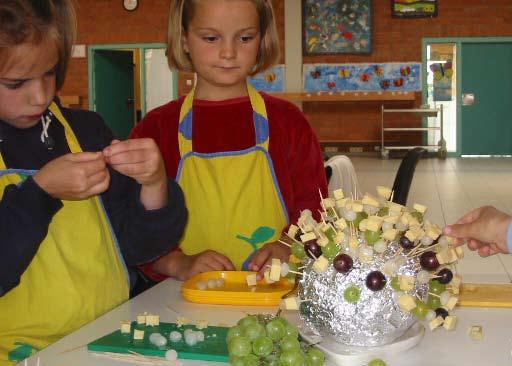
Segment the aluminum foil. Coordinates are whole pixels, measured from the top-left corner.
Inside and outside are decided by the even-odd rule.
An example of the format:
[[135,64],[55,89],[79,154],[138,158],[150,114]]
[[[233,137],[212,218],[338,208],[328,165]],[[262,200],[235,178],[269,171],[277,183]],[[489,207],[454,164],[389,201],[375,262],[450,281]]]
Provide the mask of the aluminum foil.
[[[397,241],[390,243],[383,255],[375,254],[372,263],[361,263],[357,258],[353,258],[354,262],[353,270],[346,274],[338,273],[331,264],[325,273],[319,274],[312,269],[312,260],[307,261],[299,287],[299,296],[302,300],[300,308],[300,316],[307,327],[311,330],[324,337],[331,337],[336,341],[347,345],[360,346],[378,346],[390,343],[404,333],[417,320],[410,313],[402,311],[395,300],[396,292],[390,285],[392,276],[385,274],[387,282],[386,286],[380,291],[372,291],[366,287],[366,278],[368,273],[375,270],[382,270],[384,264],[390,260],[394,260],[398,262],[397,272],[394,276],[401,274],[415,276],[421,268],[418,264],[420,259],[413,256],[409,257],[402,253]],[[347,302],[344,298],[344,290],[350,286],[357,286],[360,290],[360,300],[354,304]],[[415,288],[410,294],[425,301],[428,295],[428,285],[416,283]]]

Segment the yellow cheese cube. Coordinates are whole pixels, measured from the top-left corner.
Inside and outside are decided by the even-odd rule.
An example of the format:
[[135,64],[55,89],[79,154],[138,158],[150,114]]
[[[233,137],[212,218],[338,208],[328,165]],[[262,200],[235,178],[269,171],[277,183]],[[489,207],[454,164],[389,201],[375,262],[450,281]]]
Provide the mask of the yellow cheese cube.
[[388,200],[390,199],[392,191],[389,187],[383,186],[378,186],[376,187],[378,195]]
[[441,316],[437,316],[437,317],[430,321],[429,323],[429,327],[431,331],[437,328],[441,325],[443,324],[444,320]]
[[452,248],[446,248],[436,254],[436,258],[437,258],[440,264],[447,264],[452,263],[458,259],[455,250]]
[[393,202],[389,202],[389,210],[395,212],[399,212],[399,213],[403,211],[404,206]]
[[335,200],[331,198],[324,198],[321,202],[322,207],[325,209],[333,207],[335,207]]
[[347,226],[347,224],[344,218],[340,218],[334,222],[334,226],[340,230],[344,230]]
[[281,268],[281,263],[280,259],[276,258],[273,258],[271,263],[271,267],[269,277],[272,281],[276,282],[280,280]]
[[414,242],[417,238],[415,233],[411,230],[407,230],[405,234],[406,237],[412,242]]
[[359,201],[354,201],[352,204],[352,210],[357,213],[359,212],[363,212],[364,207],[362,203]]
[[400,296],[398,300],[398,304],[402,310],[409,312],[417,306],[414,297],[410,295],[405,294],[401,296]]
[[178,328],[182,326],[190,323],[190,320],[187,318],[182,316],[178,316],[176,320],[176,323]]
[[252,273],[246,276],[246,281],[248,286],[256,286],[257,284],[257,277],[256,273]]
[[327,269],[329,265],[329,261],[322,255],[316,259],[313,264],[313,268],[316,272],[320,274],[325,272]]
[[341,208],[346,207],[349,200],[348,198],[344,198],[342,199],[337,199],[336,202],[336,206],[337,208]]
[[372,194],[366,193],[362,200],[363,205],[367,205],[377,207],[379,207],[379,204],[378,199],[371,195]]
[[376,232],[380,230],[382,223],[376,220],[368,219],[367,226],[366,224],[366,229],[371,231]]
[[292,238],[294,238],[299,229],[299,227],[293,224],[292,223],[289,227],[287,234]]
[[300,236],[301,241],[304,243],[311,240],[316,240],[317,238],[316,234],[313,232],[309,232]]
[[133,339],[136,340],[143,340],[144,338],[144,331],[136,329],[135,328],[133,335]]
[[323,235],[319,237],[317,241],[317,244],[321,246],[322,247],[326,246],[329,242],[329,239],[324,235]]
[[458,259],[462,259],[464,256],[464,251],[462,247],[460,246],[455,248],[455,252],[458,258]]
[[351,249],[355,249],[359,248],[359,242],[356,236],[350,236],[349,241],[349,246]]
[[145,324],[146,322],[146,315],[144,314],[138,314],[136,320],[137,320],[137,324]]
[[471,339],[476,340],[482,340],[483,338],[483,330],[481,326],[477,325],[472,325],[474,326],[470,326],[468,332]]
[[131,322],[129,321],[121,321],[120,324],[120,330],[122,334],[130,334],[131,332]]
[[344,193],[342,189],[337,189],[333,191],[333,195],[335,199],[336,200],[340,200],[344,198]]
[[442,231],[438,228],[435,226],[433,225],[426,228],[426,235],[434,240],[436,240],[440,235]]
[[461,276],[457,275],[453,275],[453,277],[449,284],[453,287],[460,287],[462,280]]
[[424,214],[426,212],[427,208],[426,206],[419,204],[415,203],[413,206],[414,209],[422,214]]
[[399,283],[400,289],[402,289],[404,291],[410,291],[414,289],[415,285],[415,277],[413,276],[401,275],[399,278]]
[[384,221],[389,223],[396,224],[398,221],[400,217],[401,216],[386,216],[384,219]]
[[345,238],[346,235],[345,234],[343,231],[338,231],[334,239],[334,240],[336,244],[341,244]]
[[455,316],[450,316],[452,315],[448,316],[444,319],[443,327],[447,330],[451,330],[455,329],[457,322],[457,317]]
[[146,326],[158,326],[159,324],[159,319],[160,321],[159,315],[156,315],[150,314],[146,316]]
[[458,302],[458,297],[455,296],[451,296],[448,301],[444,307],[448,310],[453,310],[453,309],[456,305]]
[[396,229],[389,229],[385,231],[382,236],[384,240],[393,241],[396,237],[398,233],[398,230]]
[[271,284],[275,282],[275,281],[270,278],[270,269],[266,269],[264,272],[264,278],[266,282],[266,283]]
[[289,297],[282,300],[282,307],[283,307],[287,310],[299,310],[299,307],[300,303],[297,297]]
[[197,321],[196,325],[197,329],[204,329],[208,328],[208,321],[204,320],[201,320]]
[[361,220],[358,227],[360,231],[366,231],[368,220],[366,219],[362,219],[364,220]]

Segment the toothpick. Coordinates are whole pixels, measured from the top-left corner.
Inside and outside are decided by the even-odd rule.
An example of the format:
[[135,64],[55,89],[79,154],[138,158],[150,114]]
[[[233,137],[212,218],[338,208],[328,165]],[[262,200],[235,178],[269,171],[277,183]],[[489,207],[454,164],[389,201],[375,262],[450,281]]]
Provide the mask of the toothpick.
[[304,243],[299,242],[299,241],[292,237],[287,233],[285,233],[285,235],[296,243],[303,245],[302,244]]
[[308,253],[316,260],[319,259],[309,250],[308,249]]
[[279,242],[282,244],[287,245],[285,246],[290,247],[292,246],[288,243],[280,239],[278,239],[278,243]]

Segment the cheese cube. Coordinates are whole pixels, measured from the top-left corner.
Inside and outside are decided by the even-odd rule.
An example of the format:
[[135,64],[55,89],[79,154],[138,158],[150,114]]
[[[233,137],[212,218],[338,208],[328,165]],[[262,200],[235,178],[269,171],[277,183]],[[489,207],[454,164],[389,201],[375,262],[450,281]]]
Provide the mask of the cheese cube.
[[400,289],[402,289],[404,291],[410,291],[414,289],[415,285],[415,277],[413,276],[401,275],[399,278],[399,283]]
[[457,317],[455,316],[447,316],[444,320],[443,327],[447,330],[451,330],[455,329],[457,322]]
[[396,237],[398,233],[398,230],[396,229],[388,229],[383,233],[382,238],[389,241],[393,241]]
[[289,298],[285,298],[282,302],[282,307],[283,307],[287,310],[299,310],[299,307],[300,303],[297,297],[287,297]]
[[301,241],[304,243],[311,240],[316,240],[317,238],[316,234],[313,232],[307,232],[307,233],[300,236]]
[[317,241],[317,244],[321,246],[322,247],[326,246],[329,242],[329,239],[324,235],[323,235],[319,237]]
[[136,340],[143,340],[144,338],[144,331],[136,329],[135,329],[133,333],[133,339]]
[[287,233],[289,237],[294,238],[299,229],[299,227],[293,224],[291,224],[288,229]]
[[380,221],[369,219],[366,226],[366,229],[371,231],[375,232],[379,231],[382,225]]
[[188,318],[180,316],[178,316],[176,320],[176,323],[178,328],[182,326],[190,323],[190,320]]
[[436,258],[437,258],[440,264],[447,264],[455,262],[458,258],[456,252],[453,248],[447,248],[436,254]]
[[409,312],[417,306],[414,297],[410,295],[405,294],[401,296],[400,296],[398,300],[398,304],[402,310]]
[[344,230],[347,226],[347,224],[344,218],[340,218],[334,222],[334,226],[340,230]]
[[483,331],[481,326],[477,325],[474,325],[469,327],[468,333],[471,339],[476,340],[482,340],[483,338]]
[[416,234],[411,230],[407,230],[405,234],[406,238],[407,238],[412,242],[414,242],[417,238]]
[[280,280],[281,268],[281,263],[280,259],[276,258],[273,258],[272,260],[270,272],[269,277],[272,281],[276,282]]
[[305,233],[309,233],[313,231],[315,227],[313,223],[305,223],[304,225],[303,223],[302,229]]
[[390,199],[392,191],[389,187],[383,186],[378,186],[376,187],[378,195],[388,200]]
[[362,219],[364,220],[361,220],[358,227],[360,231],[366,231],[368,220],[366,219]]
[[389,211],[398,212],[402,212],[404,206],[393,202],[389,202]]
[[144,314],[138,314],[136,320],[137,320],[137,324],[145,324],[146,322],[146,315]]
[[461,276],[457,275],[453,275],[453,277],[451,281],[450,280],[450,285],[453,287],[460,287],[462,280]]
[[256,273],[252,273],[246,276],[246,281],[248,286],[256,286],[257,284],[257,277]]
[[385,217],[384,218],[384,222],[387,222],[392,224],[396,224],[398,221],[400,217],[401,216],[387,216]]
[[158,326],[159,324],[159,315],[148,314],[146,317],[146,326]]
[[344,198],[342,199],[337,199],[336,202],[336,206],[337,208],[341,208],[346,207],[349,200],[348,198]]
[[417,204],[417,203],[413,205],[413,207],[414,209],[422,214],[424,214],[426,212],[427,208],[426,206],[419,204]]
[[333,191],[333,195],[335,199],[336,200],[340,200],[344,198],[344,193],[342,189],[337,189]]
[[436,240],[440,235],[442,231],[437,227],[433,225],[431,226],[426,227],[426,235],[434,240]]
[[378,199],[371,195],[372,194],[366,193],[362,200],[363,205],[367,205],[377,207],[379,207],[379,204]]
[[321,256],[317,258],[313,264],[313,268],[316,272],[320,274],[325,272],[327,269],[329,265],[329,261],[322,255]]
[[120,330],[121,334],[130,334],[131,332],[131,322],[129,321],[121,321],[120,324]]
[[335,207],[335,200],[331,198],[326,198],[321,201],[321,204],[323,207],[325,209],[333,207]]
[[264,278],[266,282],[266,283],[271,284],[275,282],[275,281],[270,278],[270,269],[268,269],[264,271]]
[[208,328],[208,321],[204,320],[201,320],[197,321],[196,325],[197,329],[204,329]]
[[345,234],[343,231],[338,231],[334,239],[334,242],[337,244],[341,244],[345,238],[346,235]]
[[444,320],[441,316],[437,316],[437,317],[430,321],[429,323],[429,327],[431,331],[437,328],[441,325],[443,324]]
[[353,201],[352,206],[352,210],[357,213],[359,212],[363,212],[364,207],[362,203],[359,201]]
[[462,247],[460,246],[455,248],[455,252],[458,258],[458,259],[462,259],[464,256],[464,251]]
[[458,297],[454,296],[451,296],[448,301],[444,306],[447,310],[453,310],[453,309],[456,305],[458,302]]

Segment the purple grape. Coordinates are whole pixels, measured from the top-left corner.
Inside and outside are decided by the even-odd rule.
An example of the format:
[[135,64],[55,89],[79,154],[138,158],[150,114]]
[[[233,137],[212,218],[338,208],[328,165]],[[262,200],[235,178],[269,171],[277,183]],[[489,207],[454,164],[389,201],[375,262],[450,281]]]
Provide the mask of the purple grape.
[[436,316],[440,316],[444,319],[449,315],[448,311],[445,309],[440,307],[435,309]]
[[435,252],[431,251],[427,251],[420,255],[420,263],[422,268],[429,271],[433,271],[437,269],[440,265]]
[[414,242],[410,240],[405,236],[402,236],[400,239],[400,245],[405,249],[412,249],[414,246]]
[[322,251],[320,245],[315,241],[317,240],[309,240],[304,244],[306,253],[310,258],[315,259],[321,256],[322,255]]
[[444,268],[437,273],[437,277],[438,276],[440,277],[436,279],[443,284],[448,284],[453,278],[453,274],[451,270],[447,268]]
[[333,261],[333,265],[337,272],[346,274],[347,273],[353,268],[353,259],[348,255],[343,253],[336,256]]
[[301,242],[301,238],[300,238],[302,234],[301,231],[302,230],[297,230],[297,231],[294,236],[294,239],[299,242]]
[[386,284],[386,278],[382,272],[378,271],[371,271],[367,276],[366,281],[366,285],[370,290],[374,291],[378,291],[382,289],[383,289]]

